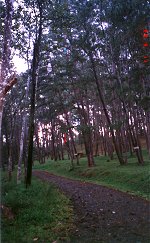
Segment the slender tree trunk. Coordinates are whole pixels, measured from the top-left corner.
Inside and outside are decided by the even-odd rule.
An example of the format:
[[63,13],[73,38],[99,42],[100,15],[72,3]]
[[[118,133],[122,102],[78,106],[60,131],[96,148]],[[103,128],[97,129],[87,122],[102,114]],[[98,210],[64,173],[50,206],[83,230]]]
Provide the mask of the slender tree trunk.
[[12,19],[13,9],[13,5],[11,0],[5,0],[6,9],[5,12],[5,20],[4,31],[3,42],[2,59],[2,63],[0,69],[0,169],[2,166],[2,158],[1,154],[2,150],[2,131],[1,133],[2,126],[2,122],[3,108],[4,100],[5,96],[7,93],[17,81],[17,79],[14,79],[14,76],[11,80],[7,80],[7,77],[10,71],[10,65],[11,47],[11,37]]
[[10,182],[12,178],[12,176],[13,165],[12,158],[12,142],[10,142],[10,147],[9,154],[8,167],[8,176]]
[[3,101],[1,97],[0,98],[0,168],[2,168],[2,163],[3,165],[2,158],[2,138],[3,140],[2,135],[2,122],[3,108]]
[[83,136],[85,147],[85,149],[88,161],[88,166],[91,167],[95,165],[93,154],[93,148],[91,143],[89,134],[88,134],[84,132],[83,131]]
[[[136,136],[136,131],[134,130],[135,124],[133,126],[132,118],[134,115],[134,123],[137,123],[135,115],[135,111],[134,113],[133,109],[130,109],[130,116],[129,115],[129,113],[126,107],[125,98],[121,99],[121,97],[119,97],[122,104],[126,120],[127,124],[127,127],[129,131],[131,139],[132,145],[135,151],[138,161],[139,164],[143,165],[144,163],[143,159],[142,152],[140,144],[138,140],[138,136]],[[121,89],[122,91],[122,86],[120,76],[117,74],[118,81]],[[129,123],[129,117],[130,117],[131,123],[131,126]],[[136,128],[138,128],[137,125]]]
[[106,117],[107,122],[109,126],[112,137],[112,138],[114,145],[117,156],[119,161],[122,166],[123,164],[124,166],[125,162],[122,156],[121,155],[119,148],[117,144],[114,132],[112,126],[110,118],[106,107],[102,93],[100,87],[97,74],[96,71],[94,62],[93,57],[91,52],[89,55],[91,62],[94,75],[95,80],[97,87],[100,100],[102,104],[103,110]]
[[[88,166],[91,167],[95,165],[93,154],[92,136],[92,132],[90,127],[88,126],[90,125],[88,119],[86,112],[84,108],[83,99],[81,102],[82,109],[80,113],[82,115],[81,118],[81,125],[83,126],[83,130],[82,131],[83,137],[85,148],[86,153],[88,161]],[[78,109],[80,112],[80,107],[78,103]]]
[[60,135],[60,143],[61,155],[61,159],[64,160],[64,154],[62,142],[61,133]]
[[51,125],[52,125],[51,132],[52,147],[52,156],[55,161],[57,161],[57,153],[55,143],[55,126],[53,121],[52,120]]
[[70,137],[73,150],[72,154],[73,152],[73,158],[74,158],[76,154],[77,165],[79,165],[79,159],[77,151],[74,140],[73,135],[73,134],[70,123],[67,111],[65,108],[61,94],[60,90],[58,90],[59,96],[61,102],[61,106],[62,105],[65,116],[66,121],[67,123],[69,134]]
[[13,126],[12,124],[11,133],[9,145],[9,152],[8,167],[8,176],[10,182],[12,178],[13,163],[12,158],[12,154],[13,140]]
[[70,144],[69,145],[69,140],[67,140],[66,144],[65,144],[67,152],[68,152],[68,159],[72,160],[71,161],[71,169],[74,169],[74,161],[73,163],[74,158],[73,155]]
[[145,164],[144,163],[142,152],[140,141],[138,133],[138,124],[137,120],[138,122],[138,117],[135,110],[133,109],[134,125],[135,129],[134,131],[134,128],[132,129],[133,131],[132,130],[134,137],[134,139],[136,143],[137,149],[135,151],[138,159],[138,163],[141,165]]
[[[21,183],[21,179],[22,169],[21,167],[23,158],[23,152],[24,146],[25,134],[26,130],[27,118],[27,114],[26,110],[24,110],[23,115],[22,129],[20,139],[20,148],[18,164],[17,177],[17,184],[20,184]],[[28,77],[27,82],[27,87],[25,97],[25,108],[27,108],[27,101],[29,93],[30,80],[30,76],[29,76]],[[29,75],[29,66],[28,64],[28,76]]]
[[34,125],[35,107],[35,103],[36,89],[37,73],[39,62],[40,47],[41,43],[42,29],[42,5],[39,4],[40,18],[39,28],[38,39],[35,41],[34,46],[33,57],[32,68],[31,87],[32,88],[31,93],[31,103],[30,101],[31,107],[30,111],[29,130],[29,140],[28,149],[27,168],[26,183],[26,187],[30,186],[31,184],[32,173],[33,155],[33,143],[34,129]]
[[21,135],[20,140],[20,150],[18,163],[17,178],[17,184],[20,184],[21,182],[21,171],[22,171],[21,167],[23,156],[23,151],[24,145],[23,147],[24,143],[25,132],[26,126],[26,115],[24,115],[23,120]]
[[77,152],[77,151],[74,140],[73,135],[73,133],[71,129],[69,120],[68,115],[65,109],[64,108],[66,120],[68,127],[69,135],[71,139],[72,146],[74,151],[73,152],[73,158],[75,153],[76,155],[77,165],[79,165],[79,158]]
[[114,153],[113,149],[114,151],[113,147],[112,140],[109,135],[108,129],[106,127],[104,128],[104,132],[105,144],[107,153],[110,159],[113,160],[113,151]]
[[99,155],[99,151],[98,153],[99,149],[99,146],[98,139],[96,139],[95,150],[95,156],[97,157]]
[[33,60],[31,84],[32,85],[31,98],[31,107],[30,111],[29,128],[29,139],[28,150],[27,167],[26,183],[26,187],[30,186],[31,184],[32,171],[33,157],[33,145],[34,127],[34,122],[35,108],[35,104],[36,86],[37,73],[38,64],[37,60],[39,53],[39,49],[38,42],[35,42],[34,45]]
[[146,113],[146,119],[147,133],[147,144],[149,156],[150,159],[150,113],[148,110]]
[[[142,155],[141,148],[135,133],[134,126],[135,126],[132,121],[133,114],[131,114],[132,112],[132,110],[130,110],[130,117],[128,116],[127,112],[124,101],[123,104],[123,106],[127,120],[127,126],[130,136],[133,148],[136,154],[138,161],[139,164],[143,164],[144,163]],[[130,118],[131,123],[131,127],[129,123],[129,118]]]
[[94,146],[95,148],[95,152],[94,156],[96,156],[96,158],[99,154],[99,145],[102,145],[98,143],[100,143],[100,136],[98,128],[98,123],[96,114],[95,109],[96,108],[91,109],[93,110],[93,119],[92,117],[93,121],[94,133],[93,131],[94,140],[93,138],[94,142],[93,145],[96,145]]
[[41,158],[41,154],[40,145],[38,133],[38,128],[36,128],[35,131],[35,136],[37,147],[37,151],[39,163],[41,164],[42,159]]

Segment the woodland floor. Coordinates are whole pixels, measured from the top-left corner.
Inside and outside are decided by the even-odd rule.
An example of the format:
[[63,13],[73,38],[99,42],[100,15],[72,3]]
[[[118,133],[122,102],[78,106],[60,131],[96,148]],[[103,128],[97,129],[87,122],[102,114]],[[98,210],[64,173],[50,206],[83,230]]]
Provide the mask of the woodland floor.
[[135,243],[150,243],[150,203],[146,200],[107,187],[85,182],[74,180],[59,176],[57,176],[45,171],[40,171],[36,170],[32,174],[43,180],[50,182],[54,184],[64,193],[69,197],[74,207],[75,223],[76,228],[71,237],[69,242],[72,243]]

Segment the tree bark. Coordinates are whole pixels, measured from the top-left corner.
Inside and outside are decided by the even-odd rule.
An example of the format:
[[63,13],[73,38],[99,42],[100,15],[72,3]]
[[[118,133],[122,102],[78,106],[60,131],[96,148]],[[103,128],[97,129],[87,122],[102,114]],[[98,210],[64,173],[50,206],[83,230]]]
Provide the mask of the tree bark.
[[40,18],[39,28],[38,37],[36,41],[35,39],[33,55],[32,68],[31,87],[31,103],[30,101],[31,107],[30,111],[29,130],[29,138],[28,149],[27,168],[26,183],[26,187],[30,186],[31,184],[32,173],[33,155],[33,145],[34,127],[34,123],[35,109],[35,105],[36,87],[37,73],[39,61],[40,47],[41,43],[42,29],[42,5],[39,4]]
[[[23,113],[23,117],[22,128],[20,139],[20,143],[19,158],[18,162],[17,177],[17,184],[20,184],[21,182],[21,174],[22,170],[21,166],[23,158],[23,156],[24,142],[26,129],[27,119],[27,114],[26,110],[27,106],[27,101],[29,94],[30,78],[30,76],[29,76],[28,77],[27,82],[27,87],[25,97],[25,108]],[[29,75],[29,65],[28,63],[28,76]],[[28,54],[27,55],[28,57]]]

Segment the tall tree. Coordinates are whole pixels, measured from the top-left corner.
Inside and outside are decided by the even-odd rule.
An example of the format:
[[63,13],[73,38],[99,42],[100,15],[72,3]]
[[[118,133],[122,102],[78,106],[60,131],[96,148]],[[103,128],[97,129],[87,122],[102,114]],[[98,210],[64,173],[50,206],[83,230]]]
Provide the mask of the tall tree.
[[3,40],[2,55],[1,65],[0,72],[0,166],[2,165],[1,156],[1,144],[2,140],[1,133],[2,120],[3,110],[4,99],[9,90],[11,89],[13,85],[17,83],[17,79],[14,74],[11,78],[8,78],[11,72],[10,62],[11,52],[11,32],[12,22],[13,6],[13,2],[10,0],[6,0],[5,3],[5,23]]
[[31,105],[30,111],[29,130],[29,138],[28,151],[27,166],[26,183],[26,187],[30,186],[31,184],[32,171],[33,155],[33,145],[34,127],[35,108],[36,86],[38,72],[38,68],[40,55],[40,50],[42,34],[43,14],[43,5],[41,1],[36,2],[38,3],[37,5],[39,12],[39,19],[38,30],[35,41],[34,40],[33,59],[32,64],[31,83],[31,94],[30,107]]

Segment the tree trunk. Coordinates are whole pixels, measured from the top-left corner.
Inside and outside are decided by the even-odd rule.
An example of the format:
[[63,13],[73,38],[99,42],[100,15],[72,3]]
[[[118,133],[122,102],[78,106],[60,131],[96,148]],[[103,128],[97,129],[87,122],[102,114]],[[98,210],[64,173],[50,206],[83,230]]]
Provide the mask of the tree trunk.
[[68,126],[69,134],[69,135],[71,139],[71,143],[74,151],[73,152],[73,158],[75,153],[76,155],[77,165],[79,165],[79,158],[77,154],[77,150],[75,144],[73,136],[73,133],[71,129],[69,120],[68,115],[65,109],[64,109],[66,121]]
[[124,165],[125,163],[125,162],[122,156],[121,155],[119,148],[117,144],[114,132],[112,126],[108,111],[107,110],[104,100],[100,87],[96,71],[94,62],[93,58],[92,53],[89,53],[89,55],[91,62],[94,75],[96,85],[97,85],[98,92],[100,100],[100,101],[102,104],[103,110],[106,117],[107,122],[109,126],[111,134],[115,149],[118,159],[121,165]]
[[66,144],[65,144],[67,152],[68,152],[68,159],[72,160],[71,161],[71,169],[74,169],[74,164],[73,159],[74,159],[73,155],[70,144],[69,145],[69,140],[67,140]]
[[20,142],[20,150],[18,163],[17,176],[17,184],[20,184],[21,182],[21,173],[22,169],[21,166],[23,158],[24,141],[26,126],[26,114],[24,114],[23,119],[22,129],[21,133]]
[[[21,182],[21,176],[22,170],[21,166],[23,158],[23,156],[24,143],[26,128],[27,118],[27,114],[26,110],[27,106],[27,101],[29,94],[30,78],[31,77],[28,77],[27,82],[27,87],[25,97],[25,108],[23,113],[23,117],[22,128],[20,139],[20,143],[19,158],[18,163],[17,178],[17,184],[20,184]],[[29,74],[29,63],[28,65],[28,76]]]
[[12,160],[12,153],[13,139],[13,127],[12,129],[10,139],[9,148],[9,152],[8,167],[8,176],[10,182],[12,178],[13,163]]
[[12,159],[12,144],[10,144],[9,158],[8,163],[8,177],[10,182],[12,178],[12,168],[13,170],[12,166],[13,168],[12,162],[13,164]]
[[149,156],[150,159],[150,113],[148,110],[146,113],[146,119],[147,133],[147,144]]
[[62,137],[63,137],[61,133],[60,134],[60,139],[59,137],[60,141],[60,145],[61,155],[61,159],[64,160],[64,154],[62,142]]
[[[93,154],[92,136],[92,132],[90,127],[88,126],[90,125],[88,119],[87,114],[84,108],[83,100],[81,100],[81,103],[82,109],[80,113],[81,115],[81,126],[83,126],[83,130],[82,131],[83,137],[85,148],[86,153],[88,161],[88,166],[91,167],[95,165]],[[78,108],[80,112],[80,107],[78,104]]]
[[37,60],[39,55],[39,49],[38,42],[35,42],[34,45],[33,60],[31,84],[32,85],[31,98],[31,103],[30,101],[31,107],[30,111],[29,128],[29,137],[28,150],[27,167],[26,185],[26,187],[30,186],[31,184],[32,171],[33,157],[33,145],[34,127],[34,122],[35,108],[35,104],[36,86],[37,73],[38,64]]
[[38,128],[36,128],[35,131],[35,138],[37,146],[37,148],[38,160],[40,164],[42,163],[41,154],[40,146],[38,132]]
[[4,98],[7,93],[17,81],[17,79],[14,79],[13,78],[7,82],[7,77],[9,73],[10,65],[11,47],[11,37],[12,19],[13,9],[13,5],[11,0],[5,0],[6,9],[5,12],[5,20],[4,31],[3,42],[2,59],[2,63],[0,69],[0,169],[2,166],[2,143],[2,131],[1,133],[2,126],[2,122],[3,108]]
[[29,138],[28,149],[27,168],[26,183],[26,187],[30,186],[31,184],[32,171],[33,157],[33,143],[34,129],[34,125],[35,107],[35,103],[36,89],[37,73],[39,61],[40,48],[42,32],[42,5],[39,4],[40,18],[39,28],[38,39],[35,41],[34,46],[33,57],[32,68],[31,87],[31,102],[30,100],[31,107],[30,111],[29,130]]
[[54,135],[55,131],[55,125],[53,121],[52,120],[51,125],[52,125],[51,132],[52,147],[52,157],[56,162],[57,160],[57,153],[55,145],[55,133]]
[[2,135],[2,122],[3,108],[3,103],[2,105],[3,102],[1,96],[0,99],[0,168],[2,168],[2,163],[3,165],[2,158],[2,138],[3,140]]
[[139,113],[135,111],[133,107],[134,126],[135,127],[135,131],[133,127],[132,129],[132,131],[134,138],[134,139],[136,143],[136,145],[138,149],[135,150],[138,160],[138,163],[141,165],[145,164],[144,163],[142,152],[140,141],[138,133],[139,128],[138,130],[138,121],[137,123],[138,119],[138,114],[136,113]]

